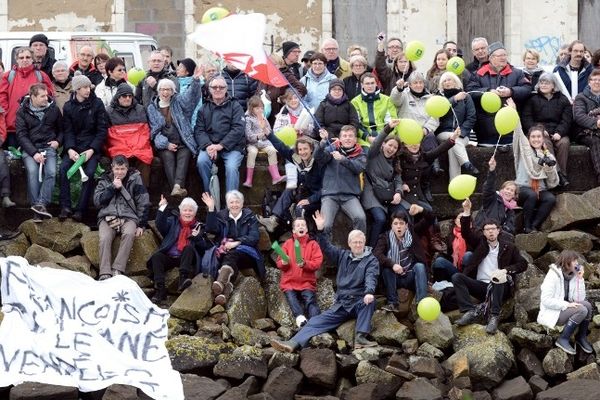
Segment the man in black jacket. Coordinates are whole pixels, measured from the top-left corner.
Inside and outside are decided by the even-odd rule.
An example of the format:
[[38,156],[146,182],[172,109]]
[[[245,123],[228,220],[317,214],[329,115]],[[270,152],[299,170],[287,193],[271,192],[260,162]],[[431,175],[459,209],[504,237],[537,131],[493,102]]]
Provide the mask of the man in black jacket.
[[174,73],[165,67],[165,56],[158,50],[152,51],[148,60],[149,68],[146,74],[146,77],[139,82],[135,90],[135,99],[146,108],[148,107],[154,97],[158,96],[158,82],[162,79],[168,79],[174,82],[177,91],[179,91],[179,83]]
[[[63,220],[71,216],[77,221],[81,221],[92,194],[94,182],[93,177],[106,139],[108,126],[108,118],[103,103],[93,92],[91,87],[92,83],[85,75],[75,75],[72,80],[72,87],[74,92],[64,107],[63,125],[65,154],[60,169],[60,201],[61,211],[58,219]],[[86,157],[82,169],[89,180],[82,181],[79,201],[75,212],[72,215],[70,183],[66,173],[81,156]]]
[[470,300],[471,295],[483,301],[489,296],[489,317],[486,332],[493,335],[497,330],[499,322],[499,316],[504,299],[510,296],[510,288],[513,276],[526,270],[527,263],[513,243],[498,240],[501,228],[498,222],[490,219],[484,222],[482,226],[483,233],[476,234],[471,228],[471,203],[468,199],[463,202],[463,215],[461,219],[461,232],[468,244],[474,249],[473,255],[463,267],[462,273],[453,274],[452,278],[460,311],[466,313],[455,323],[459,326],[467,325],[476,321],[481,315],[482,307],[476,307]]
[[49,41],[46,35],[40,33],[32,36],[29,43],[29,47],[33,50],[33,63],[36,68],[44,72],[54,81],[52,71],[53,66],[56,61],[49,53]]
[[46,85],[42,83],[36,83],[29,88],[29,95],[24,97],[16,116],[16,133],[18,142],[22,149],[23,159],[27,173],[28,188],[29,196],[34,214],[33,222],[40,222],[42,217],[53,217],[45,208],[50,203],[55,182],[57,150],[63,139],[62,132],[60,128],[61,120],[61,114],[54,102],[49,99]]

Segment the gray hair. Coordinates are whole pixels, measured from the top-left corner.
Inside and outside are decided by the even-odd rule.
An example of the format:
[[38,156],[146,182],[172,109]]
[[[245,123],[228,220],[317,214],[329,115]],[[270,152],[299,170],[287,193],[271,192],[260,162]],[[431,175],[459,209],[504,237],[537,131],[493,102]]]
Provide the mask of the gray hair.
[[26,51],[30,53],[30,55],[32,55],[34,54],[32,48],[25,46],[17,48],[15,52],[15,56],[17,56]]
[[409,76],[407,80],[408,85],[417,81],[421,81],[425,82],[425,79],[424,74],[418,71],[413,71]]
[[244,196],[240,191],[236,190],[232,190],[228,192],[227,192],[225,196],[226,203],[228,203],[230,199],[235,198],[236,198],[242,202],[243,205],[244,201]]
[[53,64],[52,69],[53,72],[57,69],[62,67],[63,68],[67,70],[68,73],[69,68],[68,64],[64,61],[57,61]]
[[365,57],[361,55],[354,55],[356,56],[352,56],[349,61],[350,66],[357,62],[362,63],[365,67],[368,65],[367,61]]
[[164,78],[159,81],[157,86],[157,90],[159,90],[164,87],[172,89],[175,94],[176,92],[176,87],[175,83],[171,80],[166,78]]
[[458,88],[463,89],[463,85],[461,80],[455,73],[451,72],[447,71],[449,72],[445,72],[440,76],[438,86],[438,90],[443,93],[443,82],[448,78],[452,79],[454,81]]
[[179,205],[179,210],[182,211],[184,207],[189,206],[191,206],[194,212],[195,213],[196,213],[198,209],[198,205],[196,201],[192,198],[191,197],[187,197],[183,199]]
[[488,45],[488,43],[486,38],[482,37],[477,37],[473,39],[471,43],[471,48],[473,48],[473,45],[477,42],[484,42],[487,47]]
[[360,230],[356,229],[354,230],[352,230],[348,235],[348,242],[352,241],[355,238],[359,236],[365,239],[366,239],[366,237],[365,233]]
[[547,72],[543,72],[545,73],[542,73],[537,82],[534,89],[535,91],[539,92],[539,86],[541,81],[549,82],[553,84],[553,93],[559,92],[560,90],[557,78],[553,73]]

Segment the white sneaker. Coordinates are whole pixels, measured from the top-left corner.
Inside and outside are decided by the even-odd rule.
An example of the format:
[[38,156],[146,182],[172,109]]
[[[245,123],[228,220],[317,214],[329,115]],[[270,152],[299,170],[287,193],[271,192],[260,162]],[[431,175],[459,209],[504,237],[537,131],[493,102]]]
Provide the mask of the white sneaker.
[[307,320],[305,316],[304,315],[300,315],[296,317],[296,324],[298,328],[302,328],[307,322]]

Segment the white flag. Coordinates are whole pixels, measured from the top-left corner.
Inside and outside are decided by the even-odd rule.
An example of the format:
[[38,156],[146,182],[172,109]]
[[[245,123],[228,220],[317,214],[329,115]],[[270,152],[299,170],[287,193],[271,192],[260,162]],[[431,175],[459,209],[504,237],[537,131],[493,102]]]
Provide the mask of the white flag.
[[122,275],[100,282],[78,272],[31,266],[24,258],[12,256],[7,258],[0,258],[2,307],[4,318],[0,326],[0,387],[19,384],[25,381],[76,387],[83,392],[96,391],[113,384],[124,384],[138,387],[153,399],[184,400],[182,383],[179,373],[173,370],[166,347],[168,311],[153,305],[135,282]]

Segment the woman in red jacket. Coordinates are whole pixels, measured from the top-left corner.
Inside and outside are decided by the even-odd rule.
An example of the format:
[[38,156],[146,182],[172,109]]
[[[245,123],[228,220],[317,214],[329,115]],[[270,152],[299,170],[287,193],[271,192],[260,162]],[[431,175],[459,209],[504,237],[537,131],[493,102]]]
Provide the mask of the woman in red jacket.
[[[294,220],[292,227],[292,237],[285,242],[282,247],[288,259],[284,261],[280,255],[277,260],[277,267],[282,270],[282,274],[280,282],[280,288],[284,293],[294,316],[298,327],[302,327],[307,321],[305,314],[308,314],[309,319],[316,315],[320,314],[320,310],[316,300],[316,277],[315,272],[322,266],[323,256],[321,250],[317,242],[311,239],[308,234],[307,222],[302,218],[298,218]],[[301,257],[297,259],[295,251],[295,244],[296,240],[299,244]],[[299,297],[303,300],[303,304]]]

